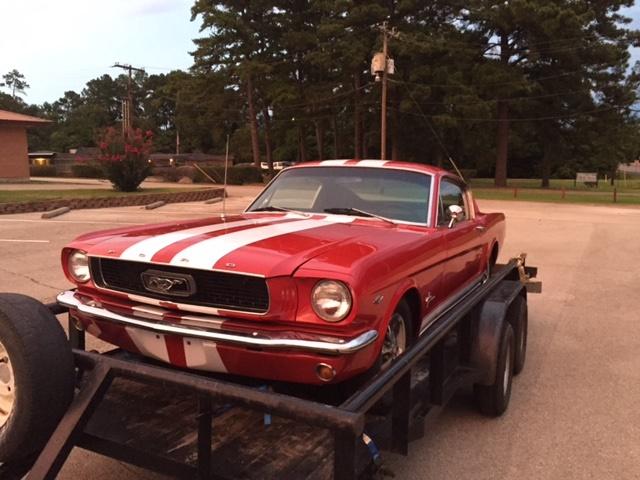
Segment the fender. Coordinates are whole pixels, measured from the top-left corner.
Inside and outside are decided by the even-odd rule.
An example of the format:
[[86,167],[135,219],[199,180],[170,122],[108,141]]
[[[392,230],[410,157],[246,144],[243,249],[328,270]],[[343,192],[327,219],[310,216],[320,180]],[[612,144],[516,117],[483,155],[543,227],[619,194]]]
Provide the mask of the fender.
[[503,281],[491,294],[488,299],[484,302],[477,313],[477,333],[474,337],[474,341],[471,348],[470,360],[472,365],[480,370],[483,374],[477,383],[481,385],[492,385],[495,381],[497,362],[497,353],[504,323],[513,321],[510,314],[512,302],[523,291],[524,287],[519,281]]
[[[390,320],[400,300],[406,295],[409,290],[414,289],[419,290],[417,284],[413,278],[407,278],[397,286],[394,293],[389,302],[385,311],[383,320],[381,324],[383,328],[379,331],[380,337],[384,340],[385,333]],[[418,312],[418,319],[413,319],[414,323],[419,322],[421,316],[421,312]],[[419,328],[419,324],[413,325],[414,329]]]

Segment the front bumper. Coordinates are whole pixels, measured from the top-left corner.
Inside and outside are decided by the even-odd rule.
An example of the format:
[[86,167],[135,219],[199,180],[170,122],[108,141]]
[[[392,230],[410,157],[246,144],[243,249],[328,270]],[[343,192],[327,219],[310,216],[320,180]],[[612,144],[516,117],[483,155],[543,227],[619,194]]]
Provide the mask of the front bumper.
[[[301,352],[333,356],[353,354],[372,344],[378,338],[378,332],[374,330],[369,330],[351,339],[321,337],[293,338],[289,335],[270,332],[253,331],[249,332],[227,331],[220,329],[205,329],[171,323],[163,323],[119,314],[103,307],[98,303],[90,299],[84,299],[73,291],[65,291],[58,295],[57,299],[58,303],[85,318],[111,322],[125,326],[145,330],[158,334],[192,338],[210,341],[226,345],[266,350],[295,350]],[[207,317],[202,317],[203,321],[207,321]]]

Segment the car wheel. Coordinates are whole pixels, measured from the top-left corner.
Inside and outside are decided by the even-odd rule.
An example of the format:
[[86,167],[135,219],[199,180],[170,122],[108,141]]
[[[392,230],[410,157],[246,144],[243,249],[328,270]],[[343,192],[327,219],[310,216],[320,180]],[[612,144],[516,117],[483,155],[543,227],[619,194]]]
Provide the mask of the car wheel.
[[[401,300],[398,304],[394,312],[387,328],[380,355],[371,368],[363,373],[345,381],[338,385],[341,398],[348,398],[363,387],[367,383],[379,372],[388,368],[394,360],[411,346],[415,342],[411,309],[405,300]],[[377,406],[382,409],[386,408],[391,398],[391,392],[386,397],[382,399]]]
[[409,346],[413,343],[413,333],[411,311],[406,301],[402,300],[396,308],[388,324],[380,356],[380,370],[386,370],[396,358],[406,351]]
[[528,333],[528,308],[526,300],[519,295],[514,301],[512,306],[514,314],[514,321],[513,325],[515,340],[514,366],[512,374],[517,375],[523,370],[525,364],[527,347]]
[[509,323],[505,322],[501,334],[498,350],[496,353],[497,357],[496,373],[493,385],[474,385],[474,396],[478,407],[481,413],[485,415],[494,417],[502,415],[506,410],[509,404],[511,393],[514,361],[515,355],[515,338],[513,328]]
[[40,302],[22,295],[1,293],[0,298],[0,463],[16,462],[29,457],[43,447],[73,398],[75,378],[72,354],[63,329],[55,317]]

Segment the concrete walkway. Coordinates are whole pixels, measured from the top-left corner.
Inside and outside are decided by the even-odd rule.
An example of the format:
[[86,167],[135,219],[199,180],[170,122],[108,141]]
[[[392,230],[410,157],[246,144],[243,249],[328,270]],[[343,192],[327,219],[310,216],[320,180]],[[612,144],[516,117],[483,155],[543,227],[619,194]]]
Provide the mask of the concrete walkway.
[[[32,183],[0,183],[0,190],[9,191],[36,190],[65,190],[88,189],[111,189],[112,185],[108,180],[100,179],[72,178],[42,177],[31,177]],[[141,188],[145,189],[152,188],[171,188],[182,189],[205,188],[213,185],[220,186],[219,184],[204,183],[182,184],[170,182],[165,182],[150,180],[141,183]]]

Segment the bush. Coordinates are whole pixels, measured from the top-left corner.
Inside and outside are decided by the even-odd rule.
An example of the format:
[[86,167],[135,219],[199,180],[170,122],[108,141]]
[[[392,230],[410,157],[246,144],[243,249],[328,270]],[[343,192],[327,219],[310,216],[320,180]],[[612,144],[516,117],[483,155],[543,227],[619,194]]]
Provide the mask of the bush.
[[165,181],[170,182],[177,182],[179,179],[178,173],[176,168],[172,167],[153,167],[151,175],[158,177],[162,177]]
[[[228,168],[227,179],[227,183],[231,185],[239,185],[253,183],[262,183],[263,181],[261,170],[253,166],[232,166]],[[222,184],[224,180],[224,167],[201,167],[207,174],[215,180],[218,184]],[[196,168],[194,178],[194,182],[211,182]]]
[[154,167],[152,170],[152,176],[162,177],[165,181],[170,182],[175,182],[179,181],[182,177],[188,177],[193,181],[196,175],[196,169],[191,166],[186,166],[174,167],[169,166],[165,167]]
[[575,169],[569,166],[565,165],[561,165],[561,166],[557,168],[554,175],[553,174],[553,178],[566,179],[575,179],[576,177],[576,173]]
[[58,176],[55,166],[51,165],[30,165],[30,176],[34,177],[53,177]]
[[92,164],[88,163],[84,164],[83,163],[79,163],[71,166],[72,177],[83,178],[92,178],[101,179],[105,178],[105,174],[100,165]]
[[139,129],[129,131],[128,135],[124,136],[114,128],[108,128],[105,133],[100,143],[101,156],[100,161],[106,175],[113,185],[114,189],[125,192],[135,191],[146,177],[151,173],[151,167],[148,160],[152,147],[152,133],[148,130],[145,134]]

